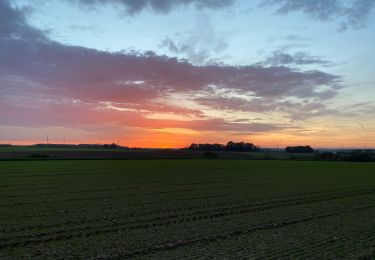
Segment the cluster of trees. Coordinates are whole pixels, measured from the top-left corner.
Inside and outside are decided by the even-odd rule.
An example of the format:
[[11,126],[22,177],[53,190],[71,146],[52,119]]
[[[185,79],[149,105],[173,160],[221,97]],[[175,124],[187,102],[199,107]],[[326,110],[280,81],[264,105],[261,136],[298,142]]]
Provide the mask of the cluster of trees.
[[194,144],[196,143],[191,144],[188,148],[189,150],[204,151],[224,151],[249,152],[258,151],[261,149],[260,148],[251,143],[243,142],[237,142],[229,141],[226,145],[220,144],[214,143],[216,144]]
[[375,155],[374,151],[370,150],[356,150],[351,153],[350,158],[351,161],[360,162],[375,162]]
[[38,144],[34,145],[37,147],[44,148],[79,148],[106,149],[130,149],[127,147],[121,146],[114,143],[110,144],[77,144],[79,145],[71,144]]
[[328,151],[320,153],[316,153],[315,158],[316,160],[323,161],[343,161],[364,162],[375,162],[375,154],[373,150],[356,150],[354,151],[353,151],[349,154],[341,154],[337,153],[329,152]]
[[285,148],[285,152],[290,153],[312,153],[314,152],[314,148],[313,150],[310,146],[289,146]]
[[336,153],[326,151],[321,153],[316,153],[315,158],[316,160],[321,161],[335,161],[340,160],[340,155],[339,155]]

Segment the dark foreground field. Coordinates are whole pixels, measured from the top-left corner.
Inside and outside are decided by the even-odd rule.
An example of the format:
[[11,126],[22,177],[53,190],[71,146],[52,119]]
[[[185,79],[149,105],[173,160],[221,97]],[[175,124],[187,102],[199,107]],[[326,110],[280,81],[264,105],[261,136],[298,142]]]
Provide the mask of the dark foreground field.
[[246,258],[255,259],[304,259],[308,258],[325,259],[375,259],[375,164],[365,163],[327,162],[211,160],[197,160],[77,161],[52,161],[26,161],[0,162],[0,258],[104,258],[111,257],[135,259],[205,259],[209,258],[228,259]]

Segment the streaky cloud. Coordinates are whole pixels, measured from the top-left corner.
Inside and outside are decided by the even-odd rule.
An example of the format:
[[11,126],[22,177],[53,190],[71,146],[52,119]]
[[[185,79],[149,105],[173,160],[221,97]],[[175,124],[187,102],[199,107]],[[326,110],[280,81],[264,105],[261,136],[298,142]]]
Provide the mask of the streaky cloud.
[[217,9],[230,6],[236,1],[234,0],[156,0],[158,1],[152,0],[68,0],[68,1],[79,4],[86,7],[93,7],[105,5],[110,4],[119,6],[126,14],[130,15],[134,15],[139,13],[145,10],[150,10],[159,13],[166,13],[170,12],[174,8],[187,6],[192,5],[199,9],[204,8],[213,9]]
[[291,54],[285,52],[281,50],[275,50],[263,63],[263,64],[268,65],[273,65],[277,66],[282,65],[317,65],[328,66],[333,64],[329,61],[322,59],[321,57],[309,55],[308,53],[302,52],[298,52]]
[[263,7],[276,6],[276,13],[285,15],[294,12],[301,12],[318,21],[340,21],[340,30],[353,29],[359,29],[365,27],[370,16],[373,13],[375,5],[375,0],[351,0],[347,1],[341,0],[262,0],[260,6]]

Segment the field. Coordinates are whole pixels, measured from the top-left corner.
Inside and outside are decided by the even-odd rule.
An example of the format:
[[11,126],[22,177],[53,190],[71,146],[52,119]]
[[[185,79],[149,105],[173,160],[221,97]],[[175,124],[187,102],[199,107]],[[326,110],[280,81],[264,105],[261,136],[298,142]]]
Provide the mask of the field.
[[236,259],[240,258],[263,259],[375,259],[375,163],[293,161],[215,160],[47,160],[43,161],[0,161],[0,259],[17,258],[99,258],[144,259]]
[[[128,150],[124,149],[110,149],[88,148],[63,148],[45,147],[23,146],[15,146],[11,147],[0,147],[0,160],[18,160],[22,159],[27,160],[44,159],[42,160],[54,159],[96,159],[94,160],[103,159],[198,159],[205,158],[205,152],[203,151],[180,150],[170,149],[132,149]],[[269,152],[265,151],[257,152],[235,152],[221,151],[219,152],[212,152],[220,159],[248,159],[255,160],[268,159],[287,160],[291,159],[296,160],[314,160],[315,154],[290,153],[286,153],[282,151],[276,152]]]

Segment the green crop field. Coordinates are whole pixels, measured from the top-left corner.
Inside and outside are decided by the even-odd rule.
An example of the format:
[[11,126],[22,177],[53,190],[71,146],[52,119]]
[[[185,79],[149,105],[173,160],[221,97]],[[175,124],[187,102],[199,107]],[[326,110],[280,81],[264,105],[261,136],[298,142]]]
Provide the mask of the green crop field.
[[0,161],[0,259],[37,258],[104,258],[139,259],[242,259],[375,259],[375,163],[294,161],[214,160],[115,160],[57,161]]

